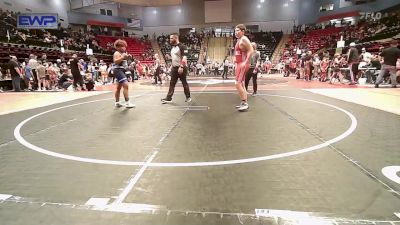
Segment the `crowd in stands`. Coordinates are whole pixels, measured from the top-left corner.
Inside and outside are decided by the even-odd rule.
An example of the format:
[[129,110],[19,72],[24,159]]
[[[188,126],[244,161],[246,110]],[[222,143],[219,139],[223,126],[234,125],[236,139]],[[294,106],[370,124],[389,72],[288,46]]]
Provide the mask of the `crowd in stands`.
[[[104,36],[106,34],[110,34],[112,28],[93,26],[87,26],[86,32],[82,27],[77,30],[72,30],[71,27],[64,28],[59,25],[59,28],[54,30],[37,30],[17,29],[17,17],[19,13],[0,9],[0,61],[1,65],[0,76],[0,80],[12,79],[15,70],[8,67],[17,63],[20,76],[23,80],[28,82],[23,82],[13,89],[17,91],[21,88],[32,90],[47,90],[64,89],[62,85],[58,85],[57,81],[63,76],[63,71],[68,74],[71,74],[70,70],[62,70],[63,66],[70,69],[69,62],[74,52],[78,55],[82,75],[86,82],[101,83],[110,83],[110,76],[104,75],[105,65],[109,72],[112,59],[113,47],[113,42],[120,37],[116,37]],[[147,35],[141,39],[133,38],[123,38],[130,43],[128,52],[134,56],[135,60],[134,64],[138,64],[139,72],[135,69],[136,74],[143,73],[145,77],[151,70],[149,68],[153,62],[154,53]],[[31,57],[35,57],[38,56],[37,60],[45,69],[46,78],[43,82],[38,78],[35,69],[30,73],[27,64]],[[95,54],[88,57],[85,53],[88,44]],[[113,40],[107,42],[103,42],[109,37]],[[54,65],[60,69],[55,69],[55,74],[53,70]],[[61,53],[61,47],[65,49]],[[112,32],[117,35],[123,32],[118,33]],[[33,72],[34,76],[30,76]],[[143,72],[140,71],[143,67]]]
[[391,13],[385,13],[381,19],[374,19],[372,18],[359,20],[356,25],[349,22],[342,22],[336,25],[331,23],[324,25],[321,24],[317,25],[305,26],[303,30],[302,27],[297,27],[292,35],[287,47],[292,50],[296,49],[300,49],[304,52],[310,51],[315,52],[321,49],[332,49],[336,48],[337,41],[341,40],[342,37],[347,47],[350,42],[363,43],[390,38],[400,33],[400,13],[393,12]]
[[[154,60],[154,50],[152,49],[150,41],[147,39],[141,39],[125,37],[121,39],[124,39],[128,44],[128,45],[127,49],[128,53],[134,56],[134,58],[140,61],[145,64],[152,64]],[[96,37],[99,41],[99,45],[111,51],[113,50],[113,44],[116,40],[120,38],[121,37],[111,36],[106,36],[100,35]]]
[[59,29],[49,30],[36,30],[32,31],[25,29],[17,29],[17,17],[19,13],[12,12],[7,10],[3,11],[0,7],[0,22],[2,25],[0,29],[0,41],[36,46],[51,47],[61,47],[61,40],[65,50],[85,51],[88,45],[92,48],[94,53],[101,53],[110,54],[111,52],[99,46],[98,42],[95,35],[92,31],[84,32],[82,28],[78,31],[74,31],[70,28],[64,28],[59,25]]
[[[346,79],[351,86],[357,83],[359,78],[365,78],[367,83],[375,83],[383,62],[383,58],[381,55],[382,50],[388,47],[390,40],[400,33],[400,13],[386,13],[380,20],[371,18],[360,20],[357,24],[345,23],[341,22],[340,26],[332,24],[307,26],[303,29],[297,26],[288,43],[276,68],[286,76],[293,75],[297,77],[309,81],[313,79],[317,79],[323,82],[327,81],[332,82],[339,81],[343,83]],[[345,47],[338,52],[336,50],[337,42],[342,39],[345,43]],[[391,82],[387,73],[387,82]],[[383,40],[377,43],[376,40]]]
[[[350,85],[356,84],[360,78],[364,78],[366,83],[375,84],[377,76],[378,76],[384,62],[384,58],[381,55],[382,50],[389,47],[389,44],[383,44],[379,52],[370,52],[364,47],[355,45],[355,43],[351,43],[351,47],[346,54],[337,53],[332,56],[327,52],[321,52],[317,54],[312,54],[311,50],[298,56],[288,55],[278,64],[277,69],[286,76],[294,75],[299,79],[303,79],[307,81],[316,80],[323,82],[329,81],[331,83],[339,82],[344,83],[346,79]],[[400,70],[400,61],[398,59],[396,69]],[[385,76],[387,82],[390,82],[388,73]],[[350,54],[353,50],[354,53]]]
[[[0,81],[9,79],[12,80],[13,90],[16,91],[26,90],[33,91],[41,91],[90,90],[94,90],[96,85],[105,85],[112,84],[116,82],[112,71],[113,65],[104,61],[93,58],[87,61],[74,54],[67,60],[63,58],[58,59],[54,62],[47,60],[46,55],[38,56],[31,54],[29,58],[25,58],[22,63],[16,56],[12,55],[9,62],[1,64],[0,77]],[[152,80],[156,69],[153,64],[144,64],[137,59],[133,59],[128,62],[127,73],[128,81],[133,82],[140,79]],[[171,70],[171,65],[167,65],[161,64],[161,79],[166,80],[170,79],[169,75]],[[79,69],[78,76],[73,76],[74,73],[72,65],[75,60]],[[80,84],[81,80],[83,84]]]
[[[106,84],[113,83],[111,57],[114,41],[122,37],[104,36],[110,32],[107,28],[89,27],[87,31],[81,30],[77,31],[59,26],[57,30],[32,30],[16,29],[16,20],[18,13],[0,9],[0,40],[3,44],[0,48],[0,62],[10,61],[1,64],[0,79],[11,79],[17,92],[20,88],[31,90],[65,90],[69,88],[77,90],[79,82],[76,77],[71,77],[70,63],[77,58],[81,77],[85,84],[78,89],[92,90],[96,84]],[[400,33],[400,13],[387,13],[380,19],[364,19],[355,24],[342,21],[340,26],[332,23],[294,27],[294,31],[287,44],[275,69],[287,76],[293,75],[300,79],[308,81],[316,79],[322,82],[349,81],[349,84],[356,84],[359,78],[366,78],[367,82],[374,83],[381,67],[382,62],[381,51],[388,46],[374,41],[377,39],[390,38]],[[233,34],[216,34],[214,29],[206,31],[198,32],[189,32],[185,35],[180,35],[180,41],[186,45],[188,50],[189,73],[197,75],[213,74],[217,76],[232,72],[233,64],[227,56],[222,62],[198,63],[203,38],[208,37],[226,36],[235,38]],[[151,46],[149,36],[145,35],[141,39],[124,37],[128,44],[128,52],[135,57],[129,64],[129,81],[133,82],[136,79],[151,79],[155,71],[153,63],[155,53]],[[273,66],[270,59],[276,47],[283,35],[283,32],[264,32],[250,32],[246,34],[250,40],[257,43],[257,49],[261,54],[261,71],[270,72]],[[157,40],[166,61],[166,65],[162,65],[161,76],[167,81],[170,68],[170,51],[169,36],[163,34],[157,38],[154,34],[153,38]],[[349,47],[343,48],[342,52],[335,52],[337,42],[342,38],[348,47],[351,42],[355,42],[350,49],[354,49],[358,53],[350,59]],[[96,52],[106,53],[87,57],[83,52],[88,45]],[[59,48],[62,44],[67,52],[60,54]],[[15,79],[17,75],[22,78],[19,85]],[[233,46],[227,51],[232,55]],[[74,58],[72,54],[77,51],[82,51],[77,53]]]

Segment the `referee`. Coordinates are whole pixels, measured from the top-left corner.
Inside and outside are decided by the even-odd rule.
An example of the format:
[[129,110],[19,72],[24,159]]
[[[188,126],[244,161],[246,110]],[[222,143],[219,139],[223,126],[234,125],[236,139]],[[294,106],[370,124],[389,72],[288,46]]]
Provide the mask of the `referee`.
[[186,56],[188,52],[187,48],[183,44],[179,42],[179,36],[176,32],[170,35],[171,53],[172,64],[171,73],[171,79],[168,93],[166,97],[161,100],[163,104],[172,102],[172,98],[178,78],[181,80],[186,98],[185,102],[191,102],[192,100],[190,94],[189,86],[186,79],[188,73],[187,60]]

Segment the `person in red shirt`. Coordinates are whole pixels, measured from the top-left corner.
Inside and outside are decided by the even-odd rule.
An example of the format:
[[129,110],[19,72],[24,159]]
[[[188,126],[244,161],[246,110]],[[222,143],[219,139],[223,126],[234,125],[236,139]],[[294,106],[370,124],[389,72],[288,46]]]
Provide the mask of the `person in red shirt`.
[[139,78],[140,77],[143,79],[145,79],[144,69],[142,63],[139,61],[138,60],[136,67]]
[[325,82],[326,81],[328,68],[329,62],[327,58],[325,57],[324,57],[320,64],[321,72],[320,80],[321,82]]
[[311,81],[311,73],[312,59],[313,59],[311,55],[311,51],[309,51],[305,57],[305,75],[304,77],[306,81]]
[[289,68],[290,75],[294,75],[292,74],[296,75],[297,69],[297,60],[293,58],[291,62],[290,63],[290,70]]
[[237,42],[234,49],[235,56],[234,61],[235,59],[235,66],[236,88],[241,100],[241,104],[235,107],[240,111],[247,111],[249,107],[247,101],[247,92],[244,86],[245,75],[250,66],[250,62],[251,56],[254,50],[249,40],[245,35],[246,27],[244,24],[238,24],[235,28],[235,35],[237,39]]
[[57,73],[53,66],[53,65],[50,61],[48,64],[47,73],[49,77],[49,81],[47,82],[49,82],[48,87],[49,85],[49,89],[54,89],[57,82]]

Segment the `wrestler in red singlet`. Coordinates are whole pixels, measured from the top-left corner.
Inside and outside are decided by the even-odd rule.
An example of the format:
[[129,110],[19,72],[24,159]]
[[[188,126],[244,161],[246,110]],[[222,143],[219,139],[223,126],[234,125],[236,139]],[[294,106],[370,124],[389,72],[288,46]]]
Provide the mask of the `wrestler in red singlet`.
[[[247,53],[240,48],[240,42],[241,38],[239,38],[236,43],[234,51],[235,53],[235,62],[236,66],[235,69],[236,81],[238,82],[242,82],[245,80],[246,66],[244,67],[237,66],[246,60]],[[247,68],[248,70],[248,65]]]
[[235,55],[235,66],[236,88],[240,97],[241,101],[240,105],[235,107],[240,111],[246,111],[250,108],[247,102],[247,92],[244,87],[245,75],[250,66],[250,57],[254,50],[249,40],[245,35],[246,28],[244,24],[240,24],[235,27],[235,35],[237,38],[237,42],[234,49]]

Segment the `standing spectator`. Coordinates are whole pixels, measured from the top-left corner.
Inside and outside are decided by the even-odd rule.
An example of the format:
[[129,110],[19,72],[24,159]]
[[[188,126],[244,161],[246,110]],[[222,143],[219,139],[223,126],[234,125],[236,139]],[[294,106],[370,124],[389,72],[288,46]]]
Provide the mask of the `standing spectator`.
[[325,82],[327,77],[329,63],[328,58],[324,57],[322,61],[321,62],[320,66],[321,72],[320,80],[321,82]]
[[[46,75],[46,68],[39,60],[38,65],[36,71],[37,71],[38,81],[38,90],[40,91],[45,90],[46,86],[46,79],[45,81]],[[43,88],[44,86],[44,90]]]
[[9,68],[11,76],[12,81],[12,85],[13,89],[15,92],[21,92],[20,83],[22,75],[16,56],[11,56],[10,59],[8,68]]
[[155,59],[154,66],[155,70],[154,77],[155,81],[154,84],[157,84],[159,80],[160,84],[161,85],[162,85],[162,81],[160,76],[161,70],[160,60],[158,54],[156,54],[154,55]]
[[314,78],[318,78],[319,77],[320,67],[321,62],[319,57],[318,54],[314,54],[313,65],[313,76]]
[[219,63],[216,61],[215,60],[214,67],[214,76],[219,76]]
[[380,72],[375,83],[375,88],[379,88],[379,84],[381,83],[386,72],[390,73],[391,82],[391,86],[395,89],[397,84],[396,75],[396,65],[397,61],[400,57],[400,50],[397,46],[397,42],[398,41],[394,40],[391,42],[391,46],[383,50],[381,54],[380,54],[383,59],[383,64],[382,64]]
[[107,79],[107,64],[103,62],[105,61],[101,60],[99,66],[100,64],[99,69],[101,76],[101,81],[103,85],[106,83]]
[[304,75],[305,81],[311,81],[311,74],[312,60],[313,58],[311,54],[311,51],[308,51],[306,56],[305,57],[305,68],[304,73],[305,73]]
[[74,54],[73,53],[72,58],[70,61],[70,65],[71,71],[73,78],[73,85],[74,89],[77,89],[77,84],[79,84],[81,88],[81,90],[85,90],[84,86],[83,85],[83,78],[80,72],[79,60],[78,59],[76,54]]
[[353,41],[351,44],[350,42],[350,47],[348,52],[348,56],[347,60],[348,64],[348,68],[350,72],[350,75],[351,81],[349,85],[355,85],[355,75],[357,75],[358,71],[359,54],[357,48],[355,48],[355,44]]
[[24,69],[25,74],[24,77],[25,86],[28,87],[29,90],[32,90],[31,82],[30,82],[33,76],[32,72],[32,68],[28,65],[30,64],[26,64],[25,68]]
[[47,72],[49,79],[47,82],[48,82],[48,87],[50,90],[55,88],[56,87],[57,79],[57,73],[52,63],[50,61],[48,64]]
[[264,65],[264,69],[267,75],[269,74],[272,66],[272,64],[268,57],[265,59]]
[[144,79],[145,77],[144,69],[143,65],[139,60],[136,65],[137,75],[138,73],[139,78],[140,78]]
[[31,53],[29,58],[30,58],[28,62],[29,67],[32,69],[32,72],[34,83],[33,87],[34,89],[38,88],[38,79],[36,69],[38,65],[36,58],[36,56],[32,54]]
[[335,53],[334,58],[331,62],[332,71],[332,75],[331,75],[329,83],[332,84],[334,83],[335,79],[340,82],[341,75],[340,66],[341,61],[340,58],[340,54],[336,54]]

